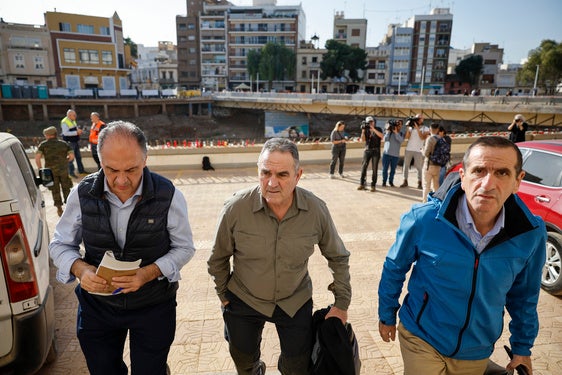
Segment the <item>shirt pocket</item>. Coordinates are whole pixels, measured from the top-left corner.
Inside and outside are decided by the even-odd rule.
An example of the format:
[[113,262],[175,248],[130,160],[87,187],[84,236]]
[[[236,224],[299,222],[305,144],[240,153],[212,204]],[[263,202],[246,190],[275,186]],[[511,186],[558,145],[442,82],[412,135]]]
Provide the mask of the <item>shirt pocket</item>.
[[304,234],[287,234],[278,239],[278,246],[277,251],[278,259],[290,270],[296,270],[305,267],[309,258],[314,253],[314,247],[318,242],[316,235]]

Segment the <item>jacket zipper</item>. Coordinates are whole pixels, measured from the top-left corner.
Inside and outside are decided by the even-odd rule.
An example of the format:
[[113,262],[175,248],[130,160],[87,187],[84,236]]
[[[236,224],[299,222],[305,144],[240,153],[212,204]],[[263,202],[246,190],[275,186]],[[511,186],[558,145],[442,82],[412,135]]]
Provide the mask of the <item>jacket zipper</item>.
[[462,338],[464,332],[467,328],[469,324],[471,314],[472,304],[475,296],[476,282],[478,270],[480,254],[478,254],[475,259],[473,267],[473,274],[471,292],[467,306],[467,311],[464,325],[459,332],[456,349],[450,355],[450,358],[457,354],[460,349]]

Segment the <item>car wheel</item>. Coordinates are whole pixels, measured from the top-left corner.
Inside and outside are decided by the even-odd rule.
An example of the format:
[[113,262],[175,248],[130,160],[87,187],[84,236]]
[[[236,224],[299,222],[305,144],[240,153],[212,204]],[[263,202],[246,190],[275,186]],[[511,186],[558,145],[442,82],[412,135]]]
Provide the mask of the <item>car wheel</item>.
[[58,353],[58,349],[56,341],[56,337],[53,337],[50,348],[45,361],[45,364],[49,364],[53,362],[57,359]]
[[541,283],[544,290],[553,295],[562,295],[562,235],[557,233],[549,232],[546,247],[546,259],[542,274]]

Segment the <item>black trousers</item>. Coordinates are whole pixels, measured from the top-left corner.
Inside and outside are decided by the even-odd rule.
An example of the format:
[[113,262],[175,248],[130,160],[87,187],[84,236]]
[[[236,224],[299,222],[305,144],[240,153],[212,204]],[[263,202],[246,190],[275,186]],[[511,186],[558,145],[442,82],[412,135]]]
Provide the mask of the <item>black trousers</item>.
[[251,375],[255,374],[258,367],[261,353],[260,348],[263,329],[266,321],[275,324],[281,347],[281,352],[278,362],[278,370],[284,375],[309,375],[310,358],[313,341],[312,312],[312,299],[305,303],[297,312],[294,317],[290,317],[280,308],[276,307],[273,316],[269,317],[258,312],[249,306],[231,292],[226,292],[230,303],[223,308],[223,317],[225,324],[225,337],[229,344],[230,352],[237,369],[238,374]]
[[375,187],[377,182],[378,172],[378,166],[380,159],[380,149],[365,149],[364,151],[362,163],[360,181],[360,185],[365,186],[366,183],[367,169],[370,163],[371,164],[372,172],[371,187]]
[[176,326],[176,302],[174,298],[160,304],[132,310],[122,310],[100,303],[87,292],[81,289],[80,284],[74,289],[79,301],[77,328],[77,334],[80,345],[85,357],[90,375],[128,375],[128,370],[123,358],[125,340],[128,332],[131,364],[130,375],[165,375],[169,350],[174,339]]

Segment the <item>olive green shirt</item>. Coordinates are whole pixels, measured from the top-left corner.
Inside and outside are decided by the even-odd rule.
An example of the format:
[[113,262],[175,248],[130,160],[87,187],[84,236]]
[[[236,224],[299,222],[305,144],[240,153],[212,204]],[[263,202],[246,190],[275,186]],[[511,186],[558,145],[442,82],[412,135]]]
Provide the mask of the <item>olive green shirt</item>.
[[67,142],[54,138],[42,141],[38,147],[37,152],[41,154],[45,160],[45,167],[50,168],[55,175],[68,174],[68,161],[67,157],[73,153],[72,149]]
[[261,195],[259,185],[252,188],[240,191],[225,203],[218,223],[215,240],[208,263],[208,271],[215,281],[217,294],[222,301],[226,301],[225,292],[229,290],[258,312],[271,317],[277,305],[291,317],[312,297],[312,284],[308,271],[308,259],[312,255],[317,244],[323,255],[328,261],[328,266],[332,272],[334,280],[330,287],[335,296],[335,306],[343,310],[348,310],[351,298],[351,290],[349,268],[349,253],[338,234],[326,204],[307,190],[296,186],[293,203],[281,222],[267,206]]

